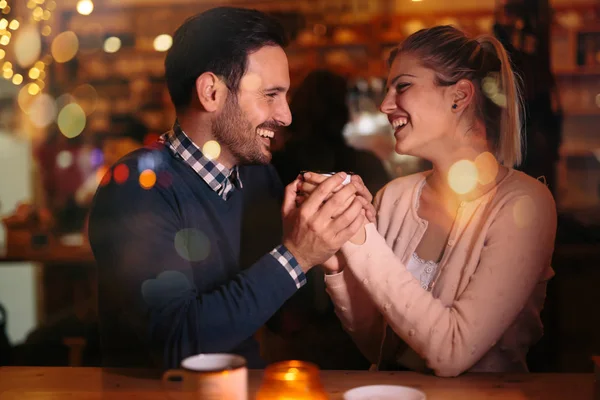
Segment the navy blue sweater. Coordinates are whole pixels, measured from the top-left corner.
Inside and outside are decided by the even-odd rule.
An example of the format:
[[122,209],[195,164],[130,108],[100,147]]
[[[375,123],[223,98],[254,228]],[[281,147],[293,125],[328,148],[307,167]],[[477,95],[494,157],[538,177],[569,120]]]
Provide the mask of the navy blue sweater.
[[[115,178],[122,178],[124,168],[98,189],[91,212],[89,226],[90,241],[98,266],[98,303],[104,366],[166,368],[177,367],[183,358],[197,353],[228,352],[240,354],[247,358],[249,367],[262,367],[258,344],[252,336],[298,289],[286,269],[268,253],[281,242],[281,225],[280,210],[283,188],[272,166],[240,166],[243,189],[236,189],[227,202],[218,196],[195,171],[162,145],[157,145],[152,149],[143,149],[130,154],[118,163],[127,166],[129,176],[125,183],[115,183]],[[158,180],[149,190],[139,184],[140,171],[149,168],[155,172]]]

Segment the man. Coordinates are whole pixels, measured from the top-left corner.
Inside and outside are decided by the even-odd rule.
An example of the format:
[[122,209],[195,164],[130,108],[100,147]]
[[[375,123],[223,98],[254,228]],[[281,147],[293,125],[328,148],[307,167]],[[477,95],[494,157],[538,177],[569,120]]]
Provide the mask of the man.
[[162,142],[150,149],[139,150],[122,159],[106,176],[96,195],[90,219],[90,240],[99,268],[99,314],[102,345],[107,366],[173,368],[186,356],[199,353],[228,352],[244,355],[250,368],[263,367],[253,335],[305,282],[305,272],[333,255],[362,225],[364,200],[357,196],[357,186],[347,185],[338,191],[345,174],[339,174],[329,179],[298,209],[295,204],[297,181],[287,187],[281,213],[283,217],[283,236],[279,211],[283,189],[271,165],[270,139],[275,130],[292,122],[285,96],[289,86],[288,64],[283,48],[286,42],[282,27],[274,20],[257,11],[232,8],[215,8],[188,19],[176,32],[165,62],[167,86],[178,116],[173,130],[162,137]]

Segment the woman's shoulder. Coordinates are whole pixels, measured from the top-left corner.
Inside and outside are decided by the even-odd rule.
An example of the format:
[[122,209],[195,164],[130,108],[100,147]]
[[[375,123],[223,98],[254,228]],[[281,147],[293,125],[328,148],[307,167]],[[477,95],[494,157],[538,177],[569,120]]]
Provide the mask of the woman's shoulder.
[[534,178],[518,170],[512,170],[510,175],[504,184],[499,186],[499,194],[510,199],[515,199],[527,197],[534,201],[535,204],[541,206],[556,207],[554,199],[543,177],[538,178]]
[[552,194],[545,183],[541,179],[536,179],[520,171],[513,170],[510,175],[498,186],[496,194],[492,198],[492,209],[498,210],[496,216],[507,216],[505,220],[508,224],[516,223],[518,227],[537,225],[539,229],[544,229],[544,227],[556,224],[557,216],[557,211],[555,202]]

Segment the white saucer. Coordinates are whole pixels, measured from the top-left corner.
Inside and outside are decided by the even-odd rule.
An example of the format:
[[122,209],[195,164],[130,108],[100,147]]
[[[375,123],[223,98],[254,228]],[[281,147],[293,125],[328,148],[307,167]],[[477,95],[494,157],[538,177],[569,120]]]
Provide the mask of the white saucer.
[[363,386],[352,389],[344,393],[343,400],[425,400],[426,396],[423,392],[413,388],[395,385],[372,385],[368,386]]

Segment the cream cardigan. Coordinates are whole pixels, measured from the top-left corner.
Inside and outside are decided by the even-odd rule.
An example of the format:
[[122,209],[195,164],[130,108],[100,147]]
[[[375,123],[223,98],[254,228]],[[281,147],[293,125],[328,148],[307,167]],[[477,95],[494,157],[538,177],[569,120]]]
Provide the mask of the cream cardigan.
[[440,264],[440,273],[431,292],[424,290],[405,267],[427,228],[427,223],[417,215],[420,189],[428,173],[419,173],[392,181],[375,196],[376,224],[366,224],[366,242],[360,246],[347,242],[342,249],[347,265],[343,272],[325,277],[327,289],[336,307],[336,313],[361,350],[373,363],[378,364],[396,357],[391,335],[385,335],[387,325],[426,362],[427,367],[440,376],[455,376],[467,370],[493,372],[526,371],[525,357],[529,347],[542,336],[543,330],[539,315],[545,299],[546,282],[554,275],[550,266],[556,231],[556,207],[549,190],[540,182],[512,168],[496,187],[473,201],[461,203]]

